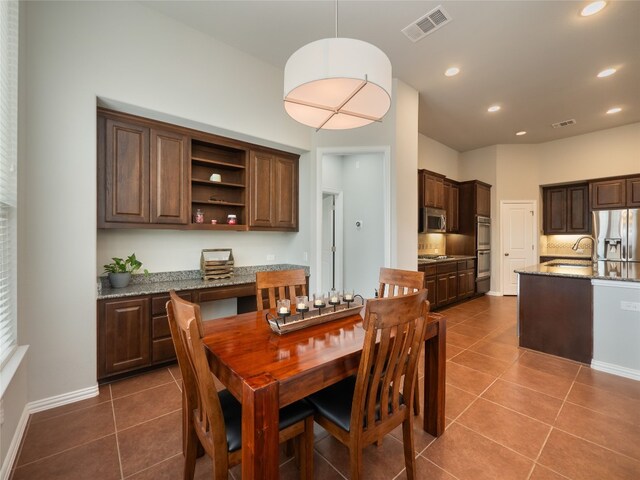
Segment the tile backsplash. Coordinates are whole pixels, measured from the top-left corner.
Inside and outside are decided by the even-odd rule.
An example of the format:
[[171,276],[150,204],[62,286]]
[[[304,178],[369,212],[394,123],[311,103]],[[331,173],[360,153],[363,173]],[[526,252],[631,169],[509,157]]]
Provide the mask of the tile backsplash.
[[429,233],[425,234],[418,234],[418,255],[431,254],[445,254],[446,250],[445,235],[437,233]]
[[541,256],[548,255],[566,255],[570,256],[574,255],[587,256],[592,256],[592,242],[587,239],[581,241],[578,251],[574,251],[571,247],[573,246],[577,239],[584,235],[542,235],[540,238],[540,244],[539,253]]

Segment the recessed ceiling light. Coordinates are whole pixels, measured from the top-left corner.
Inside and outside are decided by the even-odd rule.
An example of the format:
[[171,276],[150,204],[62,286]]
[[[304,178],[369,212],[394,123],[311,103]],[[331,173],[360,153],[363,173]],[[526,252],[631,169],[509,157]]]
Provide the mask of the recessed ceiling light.
[[599,0],[601,1],[596,1],[589,4],[585,7],[582,9],[581,14],[583,16],[590,16],[595,14],[599,12],[607,5],[607,1]]
[[515,135],[520,136],[524,135],[528,132],[524,131],[519,131],[515,133],[517,134]]
[[610,114],[614,114],[620,112],[622,109],[619,107],[615,107],[610,109],[605,113]]
[[614,74],[617,70],[614,68],[608,68],[602,71],[597,74],[597,77],[601,78],[610,76]]
[[461,70],[457,67],[451,67],[445,71],[445,76],[447,76],[449,77],[457,75],[460,71]]
[[488,112],[496,112],[500,110],[502,108],[498,105],[493,105],[488,108]]

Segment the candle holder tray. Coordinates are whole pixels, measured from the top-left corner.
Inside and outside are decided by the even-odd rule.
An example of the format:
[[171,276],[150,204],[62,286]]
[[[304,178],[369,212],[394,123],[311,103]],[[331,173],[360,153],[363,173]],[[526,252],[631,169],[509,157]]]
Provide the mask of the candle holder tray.
[[278,335],[282,335],[305,328],[335,320],[359,313],[364,306],[364,299],[358,295],[359,300],[355,300],[348,305],[345,302],[335,306],[328,306],[321,309],[313,308],[303,314],[297,312],[285,317],[279,316],[275,314],[275,310],[271,310],[267,312],[265,318],[272,331]]

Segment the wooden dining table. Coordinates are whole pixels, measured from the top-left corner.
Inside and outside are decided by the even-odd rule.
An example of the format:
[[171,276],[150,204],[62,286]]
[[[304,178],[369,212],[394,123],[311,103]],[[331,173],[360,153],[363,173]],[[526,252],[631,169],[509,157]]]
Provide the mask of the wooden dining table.
[[[204,322],[205,337],[204,341],[212,372],[242,404],[242,478],[272,480],[278,478],[279,462],[278,421],[280,408],[305,397],[357,372],[364,339],[363,321],[362,313],[281,335],[273,334],[265,319],[266,311],[251,312]],[[424,430],[437,437],[444,432],[446,319],[441,315],[431,314],[425,343],[424,362]]]

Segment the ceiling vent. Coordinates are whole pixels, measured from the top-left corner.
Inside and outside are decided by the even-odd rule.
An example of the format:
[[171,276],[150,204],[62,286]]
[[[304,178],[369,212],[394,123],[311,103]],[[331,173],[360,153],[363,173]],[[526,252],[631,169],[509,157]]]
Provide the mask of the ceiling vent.
[[568,120],[567,120],[552,124],[552,127],[555,128],[560,128],[576,124],[576,120],[574,119],[570,119]]
[[451,21],[451,17],[440,5],[426,14],[403,29],[402,32],[414,43],[423,38],[427,35],[432,33],[447,23]]

